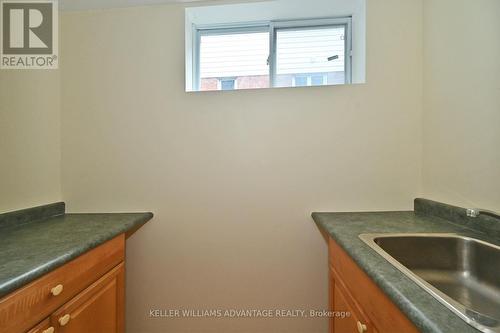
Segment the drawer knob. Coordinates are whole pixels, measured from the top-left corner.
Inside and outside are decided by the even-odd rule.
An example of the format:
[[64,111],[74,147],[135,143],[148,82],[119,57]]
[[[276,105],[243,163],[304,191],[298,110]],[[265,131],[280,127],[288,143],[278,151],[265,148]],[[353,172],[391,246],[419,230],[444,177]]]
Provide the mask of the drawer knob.
[[359,321],[357,321],[357,329],[359,333],[363,333],[367,331],[367,326]]
[[52,288],[51,290],[51,294],[54,296],[58,296],[63,290],[63,286],[62,284],[58,284],[58,285]]
[[70,320],[70,315],[68,314],[63,315],[65,316],[60,317],[58,321],[61,326],[65,326]]
[[50,327],[42,331],[42,333],[54,333],[55,329],[54,331],[54,327]]

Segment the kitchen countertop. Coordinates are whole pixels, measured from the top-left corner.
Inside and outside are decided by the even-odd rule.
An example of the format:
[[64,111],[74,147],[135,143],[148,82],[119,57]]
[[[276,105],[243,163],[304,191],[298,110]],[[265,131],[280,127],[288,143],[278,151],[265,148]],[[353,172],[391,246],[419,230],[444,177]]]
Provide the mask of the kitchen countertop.
[[[452,332],[471,333],[480,332],[461,319],[388,262],[360,239],[358,235],[366,233],[455,233],[487,241],[496,245],[500,244],[496,230],[488,235],[481,228],[485,225],[492,225],[491,219],[477,220],[479,226],[477,230],[471,229],[472,224],[461,212],[460,208],[437,203],[423,199],[415,199],[415,211],[397,212],[339,213],[313,213],[312,216],[319,228],[325,232],[343,248],[361,268],[388,296],[413,323],[421,332],[444,333]],[[446,218],[456,217],[454,220]]]
[[65,214],[64,209],[64,202],[0,215],[0,298],[72,260],[84,253],[123,233],[136,229],[151,219],[154,215],[150,212],[142,213],[71,214]]

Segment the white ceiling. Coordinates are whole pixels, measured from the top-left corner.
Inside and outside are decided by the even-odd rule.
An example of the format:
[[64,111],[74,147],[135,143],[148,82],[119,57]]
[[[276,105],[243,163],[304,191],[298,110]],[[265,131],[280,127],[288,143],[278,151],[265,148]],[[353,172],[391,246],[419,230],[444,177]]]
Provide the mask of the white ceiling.
[[[98,9],[128,7],[152,5],[164,4],[183,3],[197,3],[201,2],[214,3],[222,2],[227,3],[260,1],[258,0],[213,0],[209,1],[205,0],[59,0],[59,9],[63,11],[72,11]],[[267,0],[259,0],[263,2]]]

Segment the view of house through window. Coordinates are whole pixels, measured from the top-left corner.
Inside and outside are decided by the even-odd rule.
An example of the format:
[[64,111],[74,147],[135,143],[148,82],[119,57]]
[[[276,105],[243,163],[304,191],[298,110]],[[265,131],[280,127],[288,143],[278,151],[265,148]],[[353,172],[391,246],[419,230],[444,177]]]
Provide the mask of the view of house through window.
[[220,31],[208,31],[200,35],[199,58],[200,86],[200,91],[264,88],[270,87],[269,66],[267,62],[269,55],[269,47],[270,45],[268,32],[235,32],[219,30]]
[[249,23],[227,27],[205,27],[197,29],[195,53],[194,58],[194,78],[196,90],[203,91],[267,88],[272,87],[297,87],[341,84],[350,83],[350,18],[343,19],[290,21],[284,22],[270,22],[264,25],[253,26]]
[[345,42],[345,26],[313,28],[297,28],[278,30],[276,41],[276,77],[275,86],[280,87],[329,85],[346,83],[345,52],[346,47]]

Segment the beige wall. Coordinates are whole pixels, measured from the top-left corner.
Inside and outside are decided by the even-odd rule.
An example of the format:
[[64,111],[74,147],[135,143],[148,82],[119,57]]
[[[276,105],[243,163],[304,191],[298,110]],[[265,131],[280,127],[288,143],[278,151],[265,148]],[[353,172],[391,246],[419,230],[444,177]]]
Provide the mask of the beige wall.
[[422,81],[422,2],[418,0],[378,0],[368,5],[368,85],[206,93],[184,93],[184,11],[181,5],[67,13],[62,16],[62,144],[63,193],[70,211],[109,211],[152,210],[157,217],[129,240],[127,252],[127,323],[129,332],[325,332],[327,319],[226,320],[202,319],[148,319],[148,309],[205,308],[247,308],[324,309],[327,305],[327,254],[325,244],[310,217],[311,211],[394,210],[412,209],[412,201],[420,192]]
[[61,161],[63,194],[70,211],[112,211],[153,210],[157,217],[128,241],[127,318],[128,332],[325,332],[325,319],[229,320],[199,319],[148,319],[149,308],[169,309],[246,308],[322,309],[326,307],[326,246],[309,217],[310,211],[411,209],[413,197],[423,194],[427,197],[456,204],[487,207],[499,210],[500,77],[499,4],[498,0],[469,1],[439,1],[421,0],[368,0],[367,84],[361,86],[203,93],[184,93],[183,6],[177,5],[62,14],[62,56],[61,87],[57,71],[0,71],[0,175],[0,212],[60,200],[60,165]]
[[423,180],[424,196],[438,200],[464,206],[483,207],[500,211],[500,17],[500,0],[425,0],[424,43],[425,54],[424,59],[424,149]]
[[0,212],[4,212],[53,202],[61,200],[60,169],[60,143],[59,74],[58,70],[0,70]]

